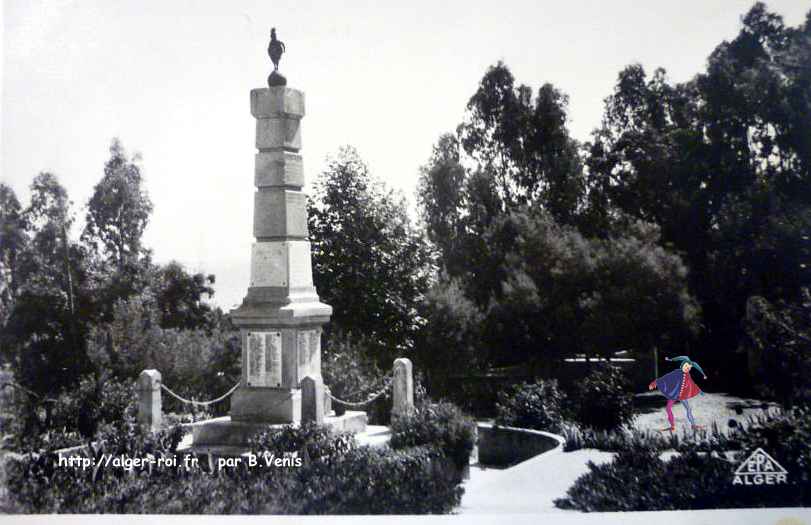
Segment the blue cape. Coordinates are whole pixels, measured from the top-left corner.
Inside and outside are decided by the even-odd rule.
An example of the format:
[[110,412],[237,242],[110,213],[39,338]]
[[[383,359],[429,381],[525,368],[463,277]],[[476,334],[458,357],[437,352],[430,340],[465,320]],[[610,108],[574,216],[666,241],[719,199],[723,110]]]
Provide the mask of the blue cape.
[[676,369],[655,380],[657,388],[668,400],[678,400],[681,387],[684,375],[684,372],[680,369]]

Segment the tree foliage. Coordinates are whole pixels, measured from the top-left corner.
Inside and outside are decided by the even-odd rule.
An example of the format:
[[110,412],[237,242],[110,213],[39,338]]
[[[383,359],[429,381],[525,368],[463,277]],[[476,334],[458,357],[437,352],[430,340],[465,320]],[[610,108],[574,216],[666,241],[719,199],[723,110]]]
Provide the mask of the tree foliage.
[[153,208],[150,200],[142,184],[141,170],[139,164],[140,154],[129,159],[119,139],[113,139],[110,148],[110,159],[105,163],[103,179],[95,186],[87,207],[86,225],[82,237],[87,244],[96,250],[104,253],[106,261],[120,269],[130,260],[139,258],[142,251],[141,238]]
[[415,331],[418,327],[417,308],[426,288],[427,276],[424,270],[428,257],[424,243],[409,219],[404,199],[386,188],[370,174],[367,167],[354,149],[345,146],[329,163],[314,185],[314,194],[308,202],[309,232],[312,249],[314,280],[323,301],[333,306],[332,325],[345,333],[363,333],[366,339],[375,342],[377,357],[388,367],[392,358],[404,354],[412,345]]
[[432,355],[434,350],[481,366],[554,361],[571,354],[607,355],[623,349],[646,351],[655,345],[682,348],[698,324],[698,307],[687,291],[687,269],[679,257],[662,246],[658,226],[613,209],[610,220],[594,228],[596,214],[586,190],[588,181],[578,144],[569,135],[567,127],[567,97],[548,83],[542,86],[533,98],[530,87],[517,85],[506,65],[499,63],[488,70],[468,104],[466,118],[454,135],[442,135],[419,179],[418,198],[427,233],[438,254],[441,278],[426,302],[427,325],[424,335],[426,363],[440,370],[442,360]]
[[17,260],[25,248],[29,239],[21,205],[13,189],[5,184],[0,183],[0,327],[4,324],[12,310],[19,286],[19,281]]
[[588,214],[596,231],[607,227],[619,211],[661,226],[663,243],[681,253],[691,270],[690,288],[700,302],[704,313],[703,349],[711,363],[721,366],[737,346],[749,296],[761,296],[768,300],[797,301],[800,288],[809,286],[811,205],[811,70],[807,66],[811,51],[811,23],[793,29],[785,26],[781,18],[759,2],[743,17],[741,31],[733,40],[722,42],[709,57],[706,70],[686,83],[672,85],[661,68],[649,77],[640,65],[629,66],[620,73],[614,92],[606,101],[604,121],[588,146],[590,200]]
[[83,248],[70,240],[69,233],[73,219],[67,192],[54,175],[49,173],[41,173],[35,177],[31,187],[31,203],[23,212],[22,223],[30,240],[14,258],[14,265],[9,269],[15,277],[17,289],[13,308],[3,329],[4,352],[15,367],[18,381],[37,391],[52,393],[74,381],[88,366],[84,338],[87,323],[82,320],[92,311],[85,252]]
[[[213,294],[214,275],[190,274],[177,262],[155,266],[148,250],[143,247],[140,239],[152,208],[143,186],[136,158],[128,159],[119,141],[113,141],[103,177],[88,204],[87,223],[78,242],[70,236],[75,220],[68,194],[55,175],[42,172],[33,179],[30,204],[23,209],[10,187],[0,185],[0,212],[2,287],[2,351],[4,359],[12,364],[15,380],[41,395],[56,397],[76,387],[81,379],[99,381],[110,372],[124,382],[132,382],[145,367],[160,368],[179,390],[205,395],[209,386],[222,391],[225,383],[235,379],[233,364],[240,356],[229,334],[232,330],[203,299]],[[228,358],[222,357],[227,346]]]

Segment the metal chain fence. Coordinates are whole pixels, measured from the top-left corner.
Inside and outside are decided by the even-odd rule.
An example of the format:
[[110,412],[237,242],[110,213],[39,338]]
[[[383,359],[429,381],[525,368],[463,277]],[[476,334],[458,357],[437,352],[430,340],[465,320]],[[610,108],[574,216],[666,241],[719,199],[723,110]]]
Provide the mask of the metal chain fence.
[[383,386],[377,391],[372,394],[368,395],[366,399],[361,401],[346,401],[333,396],[331,392],[328,394],[331,400],[348,407],[362,407],[372,402],[381,396],[390,388],[393,381],[393,376],[389,375],[384,380]]
[[241,382],[237,382],[228,392],[221,396],[213,400],[207,401],[200,401],[190,400],[182,397],[174,392],[163,384],[160,385],[162,389],[163,389],[178,400],[184,403],[200,406],[208,406],[212,404],[216,403],[225,399],[233,393],[239,386]]

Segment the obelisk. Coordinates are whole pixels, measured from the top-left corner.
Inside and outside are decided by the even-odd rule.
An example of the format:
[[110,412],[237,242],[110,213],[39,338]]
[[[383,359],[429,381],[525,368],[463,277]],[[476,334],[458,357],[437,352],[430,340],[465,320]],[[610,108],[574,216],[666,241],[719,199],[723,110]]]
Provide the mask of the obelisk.
[[333,309],[319,300],[313,281],[305,195],[302,191],[304,180],[301,150],[301,121],[305,114],[305,93],[286,86],[286,79],[277,72],[277,64],[285,45],[276,39],[274,29],[269,50],[275,68],[268,80],[269,88],[253,89],[250,94],[251,113],[256,120],[256,153],[255,157],[253,231],[255,239],[251,253],[250,285],[241,306],[230,312],[231,319],[240,330],[242,345],[242,369],[241,384],[234,394],[231,403],[231,421],[255,423],[292,423],[301,420],[301,380],[306,376],[321,378],[321,328],[330,318]]

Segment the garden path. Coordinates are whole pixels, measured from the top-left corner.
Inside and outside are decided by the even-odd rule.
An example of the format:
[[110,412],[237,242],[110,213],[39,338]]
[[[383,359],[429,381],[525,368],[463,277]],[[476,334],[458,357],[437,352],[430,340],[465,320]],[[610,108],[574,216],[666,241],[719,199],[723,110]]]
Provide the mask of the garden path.
[[584,449],[571,452],[553,451],[532,458],[508,469],[486,469],[475,466],[470,467],[470,478],[464,483],[465,493],[457,512],[463,514],[485,514],[508,513],[513,514],[555,512],[566,512],[554,506],[553,500],[564,496],[568,488],[572,486],[576,479],[588,471],[587,462],[603,463],[609,462],[615,454],[591,449]]

